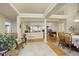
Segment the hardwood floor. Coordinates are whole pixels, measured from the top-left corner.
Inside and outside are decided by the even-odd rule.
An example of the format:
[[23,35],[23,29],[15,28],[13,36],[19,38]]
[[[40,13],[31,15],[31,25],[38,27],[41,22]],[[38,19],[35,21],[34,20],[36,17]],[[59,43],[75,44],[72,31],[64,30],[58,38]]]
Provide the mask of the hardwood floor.
[[59,56],[65,56],[65,53],[55,46],[56,42],[57,42],[56,39],[56,38],[48,36],[48,44],[51,49]]

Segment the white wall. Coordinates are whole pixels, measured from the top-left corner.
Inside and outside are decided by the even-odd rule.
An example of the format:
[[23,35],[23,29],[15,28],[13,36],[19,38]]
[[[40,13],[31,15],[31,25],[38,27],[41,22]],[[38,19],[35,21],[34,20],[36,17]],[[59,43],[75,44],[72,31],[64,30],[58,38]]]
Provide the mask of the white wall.
[[17,32],[17,26],[16,21],[8,21],[8,19],[1,15],[0,16],[0,33],[5,33],[5,22],[10,22],[11,24],[11,32]]
[[69,30],[70,26],[74,26],[76,24],[73,22],[75,14],[77,13],[78,7],[77,9],[77,4],[67,4],[64,10],[64,14],[68,16],[66,20],[66,32],[71,32]]
[[5,22],[6,18],[4,16],[0,15],[0,33],[5,33]]

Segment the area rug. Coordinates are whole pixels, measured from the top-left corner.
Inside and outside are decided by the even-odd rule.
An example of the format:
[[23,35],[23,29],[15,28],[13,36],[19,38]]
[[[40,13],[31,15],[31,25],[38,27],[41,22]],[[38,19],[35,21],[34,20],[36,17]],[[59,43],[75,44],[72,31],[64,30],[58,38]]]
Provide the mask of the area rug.
[[51,49],[46,43],[42,42],[34,42],[32,43],[27,43],[27,44],[20,52],[18,56],[57,56],[55,52],[51,50]]

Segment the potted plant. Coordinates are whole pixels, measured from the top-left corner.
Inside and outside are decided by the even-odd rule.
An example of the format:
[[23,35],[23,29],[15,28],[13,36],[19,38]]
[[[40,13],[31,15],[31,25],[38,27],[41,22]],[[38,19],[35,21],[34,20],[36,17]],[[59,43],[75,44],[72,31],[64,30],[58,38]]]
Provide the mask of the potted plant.
[[76,28],[72,26],[71,25],[69,29],[71,33],[74,33],[76,29]]
[[0,51],[2,51],[6,50],[8,45],[4,42],[6,42],[6,40],[5,38],[7,37],[4,37],[1,33],[0,35]]
[[15,38],[11,37],[13,36],[9,36],[2,34],[0,34],[0,51],[3,51],[7,49],[9,50],[15,47],[16,46],[16,42]]

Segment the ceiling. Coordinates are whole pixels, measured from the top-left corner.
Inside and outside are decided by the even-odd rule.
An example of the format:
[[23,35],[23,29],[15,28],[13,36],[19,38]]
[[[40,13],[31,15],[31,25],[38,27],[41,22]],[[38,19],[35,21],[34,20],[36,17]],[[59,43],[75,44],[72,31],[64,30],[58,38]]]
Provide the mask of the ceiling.
[[[9,3],[0,3],[0,14],[6,16],[8,19],[10,19],[10,20],[16,20],[17,19],[16,17],[17,17],[18,14],[18,12],[20,13],[27,13],[28,14],[28,13],[31,13],[31,14],[44,14],[45,11],[46,11],[46,9],[50,6],[51,3],[12,3],[12,6]],[[61,9],[60,6],[63,4],[60,4],[60,6],[57,7],[55,7],[55,9],[54,10],[57,10],[53,13],[53,11],[51,13],[53,13],[53,14],[58,14],[58,13],[61,14],[62,10],[63,10],[63,8]],[[60,9],[60,11],[58,11]],[[59,8],[59,9],[56,8]],[[15,9],[17,9],[15,10]],[[16,11],[16,10],[18,10]],[[17,11],[19,11],[17,12]],[[57,11],[58,11],[58,12]],[[60,12],[61,11],[61,12]],[[60,13],[59,12],[60,12]]]
[[44,12],[48,7],[50,3],[13,3],[14,7],[21,13],[44,13]]
[[[60,15],[64,14],[64,6],[67,4],[63,3],[58,3],[58,4],[51,12],[51,14],[55,14],[59,15],[62,14]],[[51,15],[50,14],[50,16],[51,16]]]
[[0,14],[5,16],[6,18],[14,20],[14,18],[15,20],[17,15],[18,15],[16,11],[15,13],[15,10],[7,3],[0,3]]

